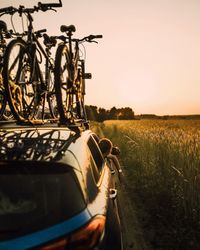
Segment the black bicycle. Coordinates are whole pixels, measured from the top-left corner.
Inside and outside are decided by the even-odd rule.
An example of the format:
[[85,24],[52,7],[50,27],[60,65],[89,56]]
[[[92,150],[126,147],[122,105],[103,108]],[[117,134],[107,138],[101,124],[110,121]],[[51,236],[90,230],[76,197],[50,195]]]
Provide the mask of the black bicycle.
[[[13,15],[17,12],[20,16],[25,15],[28,22],[28,29],[21,34],[15,33],[16,39],[13,39],[8,45],[5,52],[3,75],[5,90],[8,99],[9,105],[14,117],[18,121],[33,121],[39,119],[37,118],[44,120],[46,114],[52,118],[55,119],[57,115],[57,111],[55,98],[54,77],[54,65],[50,50],[56,44],[55,41],[49,41],[47,36],[44,35],[46,28],[38,31],[34,31],[32,14],[35,12],[42,11],[55,10],[54,8],[63,6],[61,0],[59,0],[59,3],[54,3],[46,4],[40,3],[32,8],[25,8],[23,5],[18,8],[11,7],[0,9],[0,13]],[[42,36],[44,38],[45,50],[39,41],[39,40]],[[42,71],[43,62],[43,58],[45,58],[45,63],[44,76]]]
[[4,21],[0,20],[0,119],[9,120],[13,118],[12,114],[7,104],[7,100],[3,83],[3,79],[2,75],[3,67],[4,54],[6,47],[6,40],[12,37],[11,36],[10,32],[7,29],[7,25]]
[[90,35],[81,39],[72,38],[73,33],[76,31],[74,24],[69,26],[61,25],[60,31],[66,33],[66,36],[61,35],[56,37],[56,39],[60,39],[62,41],[59,45],[56,52],[55,61],[55,88],[56,92],[57,106],[60,118],[60,124],[73,123],[79,121],[83,122],[87,122],[87,118],[85,110],[84,102],[85,90],[85,79],[91,79],[91,73],[85,73],[85,60],[81,59],[79,45],[84,42],[94,42],[98,43],[93,39],[102,38],[102,35]]

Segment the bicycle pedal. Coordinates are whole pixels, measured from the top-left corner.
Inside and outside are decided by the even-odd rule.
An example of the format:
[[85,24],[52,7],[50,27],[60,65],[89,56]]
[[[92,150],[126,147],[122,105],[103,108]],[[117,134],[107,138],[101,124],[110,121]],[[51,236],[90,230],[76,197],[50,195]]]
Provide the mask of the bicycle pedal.
[[83,75],[83,79],[91,79],[92,78],[92,74],[90,73],[84,73]]

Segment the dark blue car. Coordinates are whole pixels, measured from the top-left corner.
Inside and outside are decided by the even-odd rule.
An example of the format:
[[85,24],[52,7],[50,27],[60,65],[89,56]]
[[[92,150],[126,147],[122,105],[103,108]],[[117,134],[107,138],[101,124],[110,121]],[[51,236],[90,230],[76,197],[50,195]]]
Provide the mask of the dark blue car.
[[38,128],[27,126],[1,127],[0,132],[0,250],[22,250],[26,249],[55,250],[67,249],[80,250],[86,249],[119,250],[123,249],[121,235],[119,217],[116,202],[116,191],[110,169],[107,162],[103,158],[95,138],[95,134],[89,130],[82,130],[77,127],[71,128],[61,127],[49,125]]

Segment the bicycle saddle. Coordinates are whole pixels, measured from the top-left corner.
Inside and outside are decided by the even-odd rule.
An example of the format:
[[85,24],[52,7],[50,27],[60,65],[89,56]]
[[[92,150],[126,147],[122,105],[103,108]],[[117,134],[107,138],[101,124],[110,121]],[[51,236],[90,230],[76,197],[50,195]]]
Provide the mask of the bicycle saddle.
[[2,31],[6,32],[7,30],[7,26],[5,22],[4,21],[0,20],[0,29],[1,33]]
[[71,32],[69,33],[74,32],[76,31],[76,29],[74,25],[65,26],[67,25],[61,25],[60,30],[62,32]]

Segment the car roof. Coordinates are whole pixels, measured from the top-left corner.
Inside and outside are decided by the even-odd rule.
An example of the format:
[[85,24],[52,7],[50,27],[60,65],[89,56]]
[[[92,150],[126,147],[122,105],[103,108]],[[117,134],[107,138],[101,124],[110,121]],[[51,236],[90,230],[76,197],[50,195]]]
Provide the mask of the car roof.
[[60,127],[55,124],[48,124],[40,126],[36,126],[18,125],[11,123],[7,123],[0,127],[0,161],[44,161],[65,162],[64,160],[66,153],[73,163],[72,157],[73,153],[70,151],[80,151],[83,144],[86,139],[92,133],[89,129],[87,130],[82,129],[76,126],[72,127]]

